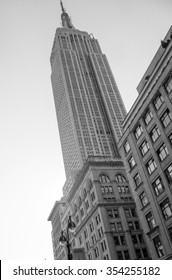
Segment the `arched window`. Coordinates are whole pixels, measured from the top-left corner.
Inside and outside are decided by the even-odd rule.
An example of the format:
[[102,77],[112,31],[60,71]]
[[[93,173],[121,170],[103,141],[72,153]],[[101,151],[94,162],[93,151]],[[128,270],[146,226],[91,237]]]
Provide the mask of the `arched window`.
[[103,183],[110,183],[110,181],[109,177],[105,174],[102,174],[98,177],[100,178],[100,182]]
[[115,178],[115,180],[119,183],[121,183],[126,182],[126,178],[122,175],[121,174],[117,174]]

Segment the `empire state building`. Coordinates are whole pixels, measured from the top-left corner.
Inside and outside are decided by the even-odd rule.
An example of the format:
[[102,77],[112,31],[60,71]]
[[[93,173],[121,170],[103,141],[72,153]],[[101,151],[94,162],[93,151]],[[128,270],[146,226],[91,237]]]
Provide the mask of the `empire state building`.
[[61,16],[62,24],[62,28],[57,28],[51,55],[51,63],[52,73],[51,77],[59,130],[61,144],[66,176],[68,178],[72,172],[81,170],[88,156],[106,156],[114,158],[120,158],[117,147],[117,143],[122,134],[122,123],[126,114],[125,108],[118,89],[106,56],[102,51],[98,42],[94,37],[86,32],[80,31],[74,27],[69,16],[65,10],[61,1],[62,12]]
[[[61,18],[63,27],[57,28],[51,55],[51,61],[52,73],[51,77],[61,143],[66,175],[66,181],[63,187],[63,197],[55,203],[48,218],[52,225],[52,239],[54,259],[105,259],[147,259],[149,256],[136,208],[122,159],[117,145],[123,133],[122,124],[126,115],[126,111],[106,56],[102,52],[97,40],[86,32],[75,29],[60,0],[62,11]],[[75,222],[75,232],[69,235],[69,222]],[[66,246],[62,246],[59,240],[65,237],[67,241]],[[141,244],[139,248],[135,248],[136,243]]]

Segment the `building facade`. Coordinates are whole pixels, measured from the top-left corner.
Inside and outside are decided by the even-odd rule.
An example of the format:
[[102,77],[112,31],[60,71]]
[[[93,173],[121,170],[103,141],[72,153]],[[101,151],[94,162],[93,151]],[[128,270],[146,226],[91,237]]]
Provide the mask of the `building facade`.
[[61,219],[59,225],[59,214],[61,210],[61,202],[56,202],[48,219],[52,224],[53,229],[52,234],[54,257],[56,259],[67,259],[67,252],[65,246],[60,245],[59,239],[61,234],[61,229],[66,229],[69,215],[76,224],[76,229],[74,233],[70,235],[71,250],[73,251],[76,248],[83,248],[85,253],[86,260],[101,260],[118,259],[122,260],[135,259],[150,259],[150,254],[147,249],[145,236],[139,220],[131,189],[127,179],[123,162],[119,159],[114,159],[107,157],[94,157],[89,156],[78,176],[73,186],[67,195],[63,199],[66,203],[66,205],[61,213]]
[[65,247],[60,244],[59,240],[62,230],[66,229],[69,215],[76,224],[76,230],[74,234],[70,234],[71,249],[80,248],[84,249],[86,259],[148,259],[151,255],[147,252],[145,237],[137,213],[130,186],[127,179],[124,166],[117,145],[123,131],[122,124],[126,115],[126,111],[108,62],[106,57],[102,52],[98,41],[86,32],[75,29],[61,2],[62,12],[62,28],[57,28],[51,56],[52,73],[51,77],[60,136],[67,180],[63,188],[63,198],[55,203],[48,219],[52,224],[52,234],[54,259],[67,259],[67,252]]
[[[48,219],[52,224],[52,234],[54,259],[67,259],[66,248],[59,243],[61,231],[66,229],[69,215],[76,224],[76,231],[69,236],[72,249],[83,248],[87,259],[147,259],[170,258],[171,199],[170,195],[171,191],[168,182],[164,188],[163,196],[156,198],[161,208],[156,212],[157,217],[155,226],[147,230],[148,226],[155,223],[151,203],[155,203],[155,196],[150,196],[151,190],[146,180],[150,179],[145,170],[145,176],[135,189],[134,185],[142,173],[143,159],[148,172],[154,167],[154,158],[149,148],[149,158],[140,156],[140,146],[145,151],[145,145],[148,134],[143,133],[142,116],[141,112],[144,107],[147,118],[155,113],[148,114],[148,106],[152,104],[150,101],[154,91],[157,87],[162,75],[169,71],[171,61],[170,54],[171,39],[169,34],[163,43],[167,45],[165,49],[161,47],[160,52],[156,55],[157,61],[153,63],[145,77],[145,81],[141,81],[139,88],[140,105],[137,107],[138,100],[126,117],[126,111],[106,56],[102,53],[99,43],[92,35],[75,29],[61,2],[62,12],[62,28],[57,28],[51,56],[52,73],[51,77],[61,143],[67,180],[63,188],[63,196],[61,200],[56,202],[50,214]],[[171,125],[170,104],[166,100],[164,111],[156,114],[154,125],[158,124],[158,115],[165,123],[169,122],[168,129]],[[171,178],[170,156],[167,156],[164,176],[168,173]],[[162,214],[168,216],[162,228],[158,223],[158,219],[163,220]],[[161,234],[166,237],[166,245],[162,246]],[[158,184],[160,173],[155,177],[150,177]],[[156,147],[164,156],[163,145]],[[166,81],[170,92],[171,80]],[[165,150],[170,153],[170,142]],[[153,131],[153,127],[148,122],[147,127]],[[146,194],[150,202],[146,204]],[[170,135],[169,129],[166,137]],[[134,138],[136,133],[138,139]],[[163,95],[165,99],[165,89]],[[157,186],[157,191],[161,188]],[[143,202],[141,207],[139,202]]]
[[172,259],[172,27],[171,27],[161,44],[157,52],[137,88],[139,95],[127,116],[123,124],[124,133],[118,144],[125,166],[130,184],[133,188],[133,192],[139,216],[147,238],[147,242],[153,259]]

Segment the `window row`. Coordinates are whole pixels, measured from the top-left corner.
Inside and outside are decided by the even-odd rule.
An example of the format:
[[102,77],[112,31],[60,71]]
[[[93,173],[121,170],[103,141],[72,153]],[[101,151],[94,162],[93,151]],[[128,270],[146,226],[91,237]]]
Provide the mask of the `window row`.
[[[158,157],[160,161],[160,162],[164,161],[169,154],[169,152],[167,146],[164,144],[166,143],[162,143],[160,147],[156,150]],[[146,163],[146,167],[147,169],[149,174],[151,174],[156,168],[157,167],[155,162],[153,158],[152,158]],[[140,151],[143,157],[149,150],[149,145],[147,141],[145,139],[140,146]],[[131,171],[136,165],[136,162],[133,156],[131,156],[128,161]],[[172,138],[171,134],[170,137]]]
[[[157,196],[158,196],[163,192],[165,188],[161,178],[159,175],[152,183],[152,186],[156,195]],[[164,171],[164,173],[169,184],[172,183],[172,162]],[[147,165],[147,169],[150,175],[156,168],[156,164],[154,160],[152,159],[148,161]],[[142,180],[140,174],[138,172],[134,175],[133,179],[136,187],[137,188],[142,184]]]
[[[170,218],[172,215],[172,209],[171,204],[168,198],[167,198],[159,205],[164,219],[166,220]],[[149,229],[150,230],[154,229],[157,225],[153,215],[151,211],[150,211],[145,215],[146,219]]]
[[[160,117],[160,120],[164,128],[166,128],[172,121],[172,114],[168,108],[167,108]],[[158,128],[156,124],[155,127],[151,130],[150,135],[151,138],[154,143],[156,140],[160,135],[159,129]],[[137,141],[143,133],[143,129],[140,123],[136,128],[135,127],[134,134]],[[151,120],[152,118],[152,114],[149,110],[146,114],[146,118],[145,121],[147,125]],[[161,99],[160,96],[156,99],[156,107],[158,110],[163,101],[162,97],[161,95]],[[127,140],[124,145],[125,154],[126,152],[127,154],[130,150],[130,146]]]
[[[105,183],[110,183],[111,181],[108,175],[106,174],[101,174],[99,177],[100,183],[104,184]],[[122,183],[127,181],[125,177],[121,174],[117,174],[115,177],[115,181],[119,183]]]

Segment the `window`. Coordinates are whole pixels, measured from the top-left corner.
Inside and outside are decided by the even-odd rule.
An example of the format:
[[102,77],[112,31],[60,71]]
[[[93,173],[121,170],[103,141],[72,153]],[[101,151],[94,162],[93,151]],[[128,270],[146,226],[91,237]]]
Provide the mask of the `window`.
[[172,115],[170,111],[169,110],[168,108],[163,114],[160,119],[164,127],[167,127],[172,120]]
[[143,129],[142,129],[141,125],[138,125],[134,132],[136,139],[138,139],[141,135],[143,133]]
[[114,197],[104,197],[104,202],[109,203],[115,203],[116,202],[116,198]]
[[134,221],[134,225],[135,229],[140,229],[140,226],[138,221]]
[[128,209],[124,209],[125,214],[126,218],[137,217],[136,210],[134,208],[130,208]]
[[168,137],[169,141],[172,147],[172,132]]
[[172,76],[170,76],[164,86],[165,86],[165,88],[167,92],[167,93],[171,93],[172,91]]
[[144,244],[144,240],[142,234],[133,234],[135,235],[131,235],[133,243],[134,244],[140,244],[138,243],[143,244]]
[[95,195],[93,190],[90,194],[91,194],[91,198],[93,202],[95,199]]
[[116,246],[120,245],[120,242],[118,236],[114,236],[114,242]]
[[116,231],[116,227],[115,223],[110,223],[111,229],[114,231]]
[[149,110],[148,110],[144,118],[145,124],[148,125],[152,119],[153,117],[152,112]]
[[123,255],[121,251],[117,251],[117,256],[119,260],[122,260],[123,259]]
[[103,235],[103,230],[101,226],[98,230],[98,235],[100,239]]
[[107,209],[107,213],[109,218],[119,218],[120,217],[119,214],[118,209],[112,209],[114,210],[110,209]]
[[94,228],[93,223],[92,221],[89,226],[90,227],[90,231],[93,232]]
[[165,144],[163,143],[157,151],[158,156],[161,162],[167,157],[169,153],[167,148]]
[[101,221],[100,216],[99,214],[95,217],[96,222],[97,226]]
[[112,186],[101,186],[101,189],[102,193],[113,193],[113,189]]
[[142,259],[141,249],[135,249],[135,251],[137,259]]
[[138,243],[137,236],[137,235],[131,235],[133,243],[133,244],[137,244]]
[[171,204],[168,198],[166,198],[161,204],[160,202],[160,206],[164,219],[166,220],[170,217],[172,216],[172,211]]
[[147,153],[149,149],[149,145],[147,141],[146,140],[141,144],[140,149],[142,156],[143,156]]
[[131,217],[137,217],[136,210],[133,208],[130,209]]
[[130,259],[129,251],[128,250],[124,250],[124,256],[126,260]]
[[152,184],[154,191],[157,197],[158,196],[164,191],[164,186],[162,182],[160,175]]
[[87,210],[89,207],[89,202],[87,201],[85,202],[86,208]]
[[164,170],[168,183],[172,183],[172,162],[165,170],[165,172]]
[[76,219],[76,224],[80,223],[79,222],[79,216],[77,214]]
[[158,128],[156,124],[152,130],[151,129],[150,136],[152,141],[154,142],[159,138],[160,134],[159,128]]
[[86,190],[84,188],[83,192],[84,196],[84,200],[86,198],[87,194]]
[[92,244],[95,244],[96,242],[96,238],[95,234],[93,234],[92,239]]
[[80,196],[78,198],[78,205],[81,206],[82,202],[82,200]]
[[129,231],[130,230],[134,230],[134,225],[132,221],[130,222],[128,222]]
[[109,258],[108,254],[104,256],[104,260],[109,260]]
[[85,239],[88,237],[88,233],[86,228],[84,231],[84,235]]
[[76,213],[78,208],[77,209],[77,205],[75,203],[74,206],[74,213]]
[[169,234],[171,242],[172,240],[172,225],[169,229],[168,227],[168,232]]
[[150,230],[151,230],[156,227],[156,224],[153,216],[151,212],[150,212],[146,215],[146,219]]
[[128,221],[128,224],[129,230],[135,230],[140,229],[139,222],[137,221],[132,222],[134,221]]
[[155,236],[157,237],[153,238],[153,242],[158,256],[159,258],[165,255],[165,252],[163,246],[159,237],[160,236]]
[[86,244],[86,249],[89,250],[90,246],[89,241],[87,241]]
[[113,213],[111,209],[107,209],[107,213],[109,218],[113,218]]
[[81,246],[82,243],[82,236],[79,236],[79,242]]
[[140,249],[142,248],[136,248],[135,251],[137,259],[141,259],[148,258],[148,253],[146,248]]
[[92,181],[90,179],[88,183],[89,189],[90,190],[92,190],[93,186]]
[[129,144],[127,140],[124,145],[125,154],[126,152],[127,154],[130,150],[131,149]]
[[156,110],[160,110],[159,109],[164,101],[164,99],[162,95],[160,93],[156,98],[154,102],[154,107],[155,105]]
[[119,214],[118,209],[114,209],[113,212],[113,214],[115,218],[119,218],[120,217]]
[[118,186],[118,192],[121,193],[130,193],[129,188],[128,186]]
[[126,245],[126,243],[125,236],[119,236],[120,241],[121,245]]
[[109,177],[105,174],[102,174],[98,177],[100,178],[100,182],[103,183],[109,183],[110,181]]
[[129,160],[128,160],[130,168],[131,169],[133,169],[136,164],[133,156],[131,156]]
[[151,158],[146,164],[147,172],[148,170],[149,175],[151,175],[157,167],[157,166],[153,158]]
[[124,176],[120,174],[117,174],[115,178],[115,179],[118,183],[122,183],[127,181],[126,180]]
[[126,260],[130,259],[129,251],[127,250],[123,250],[125,251],[117,251],[117,256],[119,260],[121,260],[126,259]]
[[139,173],[135,173],[137,174],[133,177],[136,187],[138,187],[142,182],[141,178]]
[[80,213],[81,213],[81,217],[85,216],[84,215],[84,211],[83,208],[81,208]]
[[146,248],[143,248],[142,251],[144,258],[148,258],[149,256]]
[[125,236],[121,235],[122,236],[114,236],[114,241],[116,246],[122,246],[126,245],[126,243]]
[[98,258],[99,254],[99,251],[97,247],[95,247],[94,250],[95,258]]
[[116,224],[117,228],[118,231],[122,231],[123,230],[122,223],[121,222],[117,222]]
[[142,205],[144,208],[148,203],[149,202],[147,196],[145,192],[142,192],[139,197]]
[[104,239],[101,243],[102,250],[103,252],[107,249],[105,240]]

